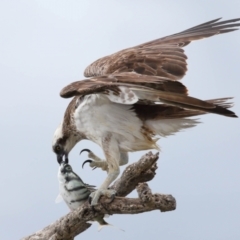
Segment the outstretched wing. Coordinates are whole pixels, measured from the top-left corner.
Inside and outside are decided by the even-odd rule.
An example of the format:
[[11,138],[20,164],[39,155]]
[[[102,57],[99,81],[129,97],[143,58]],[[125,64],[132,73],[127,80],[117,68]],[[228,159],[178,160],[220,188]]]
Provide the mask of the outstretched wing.
[[[110,101],[123,104],[134,105],[134,108],[139,117],[144,118],[141,114],[141,110],[146,113],[150,108],[154,118],[164,115],[165,118],[187,117],[202,114],[209,112],[232,117],[237,117],[232,111],[228,110],[232,105],[227,102],[229,98],[206,101],[191,97],[187,95],[187,88],[179,82],[172,80],[178,80],[182,78],[187,70],[186,56],[182,48],[192,41],[212,36],[218,34],[234,31],[240,26],[240,18],[230,20],[217,22],[221,19],[216,19],[194,27],[179,33],[155,40],[139,45],[135,47],[126,49],[100,59],[91,64],[85,71],[85,76],[92,78],[72,83],[67,86],[61,91],[60,95],[65,98],[76,96],[92,94],[102,94],[108,97]],[[150,106],[147,110],[146,105]]]
[[[169,117],[180,113],[186,117],[196,115],[202,114],[207,112],[214,113],[231,117],[237,117],[232,111],[228,110],[232,105],[225,102],[230,98],[222,99],[218,99],[210,101],[204,101],[187,95],[187,88],[182,83],[173,81],[166,78],[154,76],[143,75],[135,73],[120,73],[118,74],[113,74],[106,76],[102,76],[75,82],[72,83],[65,87],[61,92],[61,96],[67,98],[75,96],[94,94],[103,94],[107,96],[110,101],[123,104],[134,105],[134,106],[139,105],[134,109],[139,109],[139,112],[143,111],[147,113],[143,105],[154,106],[150,108],[157,115],[166,110],[161,105],[163,104],[172,106],[167,110],[171,109],[166,117]],[[194,110],[196,112],[189,111],[181,112],[182,109]]]
[[179,80],[184,76],[187,70],[187,57],[184,53],[183,47],[190,43],[192,41],[210,37],[214,35],[234,31],[240,26],[240,18],[217,22],[222,18],[218,18],[186,30],[176,34],[154,40],[131,48],[126,49],[105,57],[99,59],[87,67],[84,73],[85,77],[90,77],[106,75],[115,73],[130,72],[134,72],[145,75],[166,77],[172,80]]

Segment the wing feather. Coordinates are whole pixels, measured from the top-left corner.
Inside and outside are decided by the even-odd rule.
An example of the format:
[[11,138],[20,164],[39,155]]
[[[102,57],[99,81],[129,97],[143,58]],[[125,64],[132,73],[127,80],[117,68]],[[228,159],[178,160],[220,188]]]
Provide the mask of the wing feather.
[[240,26],[239,22],[240,18],[223,21],[218,21],[222,18],[218,18],[208,22],[201,24],[178,33],[151,41],[131,48],[126,49],[105,57],[99,59],[87,67],[84,73],[86,77],[100,76],[109,74],[125,72],[134,72],[147,75],[167,77],[172,80],[179,80],[184,76],[187,70],[187,63],[186,61],[187,57],[184,53],[183,47],[190,43],[192,41],[210,37],[214,35],[235,31]]
[[84,95],[96,93],[106,93],[110,90],[117,94],[119,91],[118,85],[119,86],[135,87],[136,86],[148,89],[152,89],[171,92],[185,94],[187,94],[187,89],[182,83],[178,82],[173,82],[167,78],[154,76],[145,76],[140,74],[132,73],[121,73],[119,74],[113,74],[106,76],[102,76],[83,80],[74,82],[68,85],[61,90],[60,96],[64,98],[69,98],[78,95]]
[[179,80],[184,76],[187,70],[187,57],[182,48],[192,41],[209,37],[215,35],[235,31],[240,25],[240,18],[223,21],[219,18],[196,26],[175,34],[161,38],[130,48],[126,49],[105,57],[99,59],[86,68],[84,73],[86,77],[91,77],[93,78],[71,83],[62,90],[60,95],[65,98],[84,95],[95,94],[103,94],[107,96],[111,102],[136,106],[142,110],[148,106],[149,110],[144,111],[144,114],[151,109],[158,117],[167,111],[161,108],[165,105],[170,113],[169,117],[173,116],[184,117],[193,116],[209,112],[232,117],[238,117],[231,111],[227,109],[233,106],[227,102],[229,98],[223,99],[217,99],[204,101],[187,95],[187,88],[179,82],[172,80]]
[[115,74],[93,78],[72,83],[65,87],[61,92],[61,96],[66,98],[76,96],[101,93],[99,94],[104,94],[113,102],[130,105],[139,103],[147,105],[167,104],[173,106],[179,107],[180,108],[196,110],[202,112],[207,112],[214,113],[231,117],[238,117],[231,111],[227,109],[232,106],[227,104],[225,106],[221,105],[226,101],[220,100],[216,105],[216,101],[204,101],[187,95],[187,88],[179,82],[175,82],[163,77],[150,76],[146,76],[134,73],[123,73],[121,74]]

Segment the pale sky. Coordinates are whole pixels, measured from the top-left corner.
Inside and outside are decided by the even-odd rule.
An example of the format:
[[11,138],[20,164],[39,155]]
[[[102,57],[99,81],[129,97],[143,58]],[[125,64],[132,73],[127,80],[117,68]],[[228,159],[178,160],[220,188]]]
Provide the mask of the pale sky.
[[[54,204],[58,193],[58,185],[57,176],[58,166],[56,158],[51,149],[52,136],[56,128],[61,121],[66,107],[70,100],[60,98],[59,93],[62,88],[71,82],[82,79],[84,68],[94,60],[122,49],[178,32],[221,16],[224,20],[240,17],[240,0],[221,1],[207,0],[202,1],[140,0],[117,1],[103,0],[73,0],[69,1],[57,0],[0,0],[0,48],[1,114],[0,130],[2,175],[0,183],[1,196],[0,201],[0,239],[7,240],[19,239],[41,229],[68,213],[68,207],[64,203]],[[125,230],[124,232],[111,228],[106,228],[98,233],[96,224],[75,239],[127,240],[136,239],[219,240],[240,240],[240,120],[211,114],[201,117],[202,124],[196,127],[160,140],[161,152],[156,176],[149,184],[153,192],[173,194],[177,201],[177,209],[171,212],[161,213],[157,211],[136,215],[114,215],[107,219],[108,222]],[[240,30],[192,43],[185,48],[188,58],[188,72],[182,81],[188,88],[191,96],[207,99],[233,96],[235,105],[232,109],[240,116]],[[83,141],[78,144],[70,154],[70,163],[74,169],[85,182],[98,186],[104,179],[106,174],[100,170],[92,171],[87,165],[83,171],[81,165],[87,156],[78,154],[84,148],[88,148],[103,157],[102,149],[88,141]],[[137,161],[144,152],[130,154],[130,163]],[[137,196],[135,191],[131,196]]]

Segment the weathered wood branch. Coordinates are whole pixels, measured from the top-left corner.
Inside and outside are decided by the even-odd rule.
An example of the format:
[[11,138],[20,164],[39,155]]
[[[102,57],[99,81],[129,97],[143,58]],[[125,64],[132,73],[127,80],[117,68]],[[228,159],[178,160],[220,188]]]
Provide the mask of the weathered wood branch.
[[[72,240],[79,234],[89,228],[91,224],[87,222],[96,218],[102,217],[106,214],[136,214],[155,210],[166,211],[170,211],[176,209],[176,201],[171,195],[153,194],[148,186],[145,182],[153,179],[156,173],[157,166],[158,154],[153,154],[149,152],[140,159],[139,161],[132,164],[127,167],[120,178],[115,182],[111,188],[115,189],[117,192],[117,197],[109,204],[109,198],[101,197],[99,204],[93,208],[87,202],[82,206],[76,210],[69,213],[65,216],[41,230],[29,236],[22,239],[23,240]],[[125,198],[125,196],[134,190],[136,188],[139,198]]]

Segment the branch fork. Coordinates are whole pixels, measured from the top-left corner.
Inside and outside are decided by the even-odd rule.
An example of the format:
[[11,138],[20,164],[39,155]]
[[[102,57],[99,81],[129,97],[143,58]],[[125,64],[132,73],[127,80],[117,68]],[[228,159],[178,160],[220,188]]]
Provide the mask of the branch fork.
[[[151,190],[146,182],[152,180],[155,176],[157,167],[158,153],[154,154],[149,152],[140,159],[139,161],[127,166],[122,175],[110,188],[116,190],[117,196],[113,201],[109,203],[109,199],[103,196],[101,197],[98,205],[93,207],[87,202],[76,210],[69,213],[43,229],[29,236],[22,238],[22,240],[73,240],[75,236],[88,229],[92,225],[87,222],[95,218],[103,217],[106,214],[112,215],[115,214],[137,214],[155,210],[159,210],[162,212],[176,210],[176,203],[175,198],[171,195],[157,194],[152,194]],[[125,198],[132,190],[136,189],[138,194],[138,198]]]

